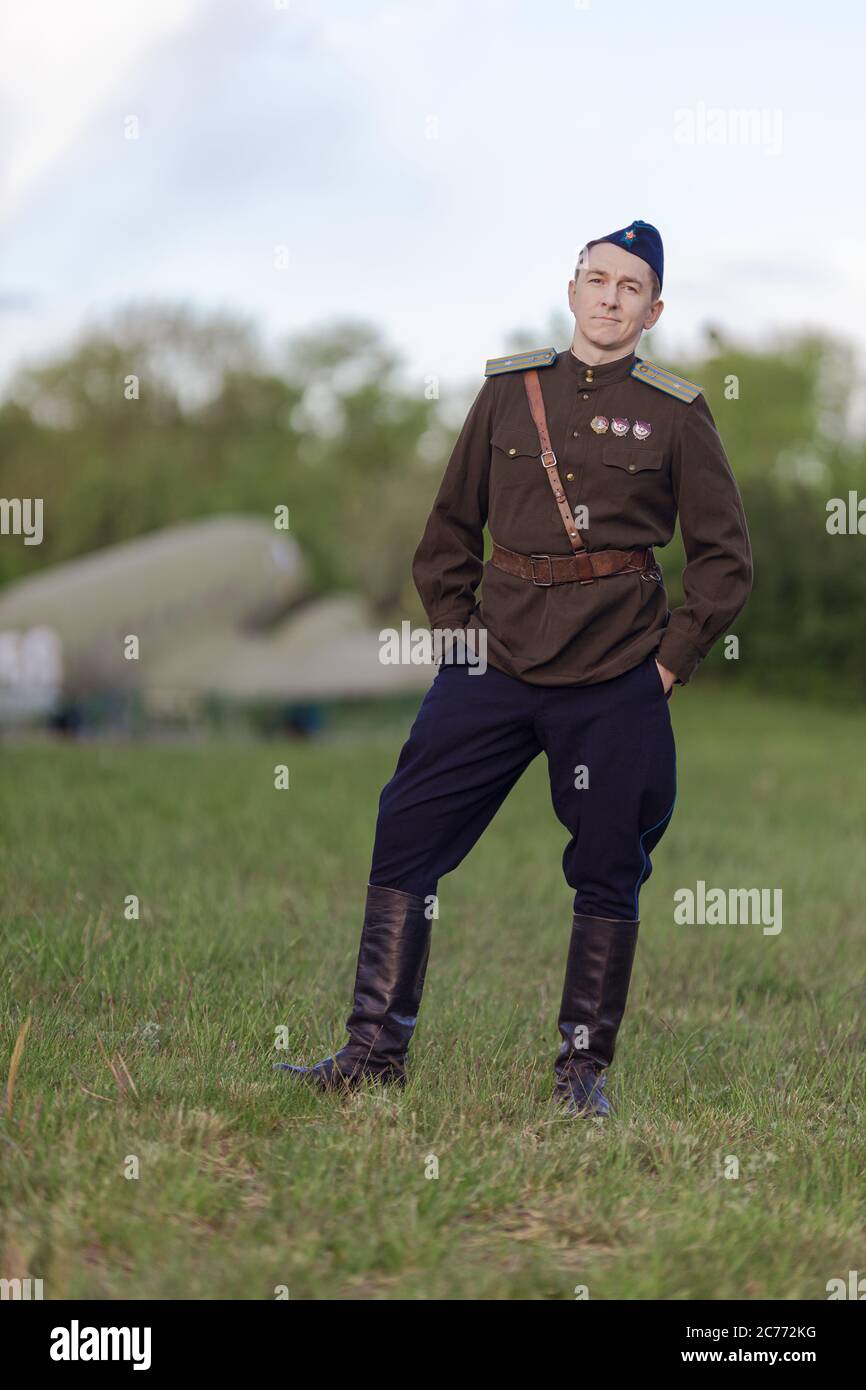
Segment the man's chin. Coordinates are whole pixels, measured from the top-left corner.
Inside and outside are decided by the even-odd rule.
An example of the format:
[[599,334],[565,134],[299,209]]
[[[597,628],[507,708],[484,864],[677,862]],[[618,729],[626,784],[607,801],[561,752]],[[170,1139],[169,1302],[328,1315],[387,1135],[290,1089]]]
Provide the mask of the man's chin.
[[621,326],[616,324],[605,325],[610,331],[599,331],[598,324],[588,331],[584,329],[584,336],[593,346],[606,351],[610,351],[622,345],[624,355],[628,350],[627,344],[621,337]]

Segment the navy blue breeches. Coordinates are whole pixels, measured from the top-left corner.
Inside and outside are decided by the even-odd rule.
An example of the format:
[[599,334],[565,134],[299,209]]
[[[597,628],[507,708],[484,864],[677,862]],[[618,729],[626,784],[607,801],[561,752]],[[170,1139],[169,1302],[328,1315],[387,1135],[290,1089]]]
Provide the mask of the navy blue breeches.
[[467,664],[443,664],[424,698],[392,777],[381,793],[369,882],[422,896],[436,893],[439,877],[455,869],[473,847],[526,767],[543,750],[547,756],[553,808],[570,835],[562,860],[566,880],[574,890],[574,912],[619,920],[639,920],[639,889],[651,873],[650,854],[670,822],[676,794],[676,754],[667,699],[652,654],[634,668],[606,682],[583,686],[542,687],[524,682],[488,665],[483,674],[471,672]]

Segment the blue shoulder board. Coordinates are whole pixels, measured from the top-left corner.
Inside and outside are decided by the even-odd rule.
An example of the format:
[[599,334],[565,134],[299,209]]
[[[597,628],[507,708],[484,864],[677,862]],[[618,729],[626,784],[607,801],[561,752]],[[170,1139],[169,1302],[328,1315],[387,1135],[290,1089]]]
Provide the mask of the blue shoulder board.
[[703,388],[645,359],[637,359],[631,370],[631,376],[690,404],[701,392]]
[[555,348],[550,347],[496,358],[488,359],[485,368],[485,376],[490,376],[506,372],[538,367],[544,367],[552,365],[558,354]]

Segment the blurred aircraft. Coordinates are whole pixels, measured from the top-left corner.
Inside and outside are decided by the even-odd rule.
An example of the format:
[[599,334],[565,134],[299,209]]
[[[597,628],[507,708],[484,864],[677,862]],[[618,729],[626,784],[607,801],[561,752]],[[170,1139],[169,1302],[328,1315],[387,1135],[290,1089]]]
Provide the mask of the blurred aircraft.
[[352,593],[312,598],[303,557],[296,541],[260,518],[229,515],[168,528],[52,568],[0,589],[0,720],[14,721],[83,708],[93,698],[138,698],[145,713],[158,716],[190,712],[212,697],[230,702],[272,702],[286,706],[352,697],[402,695],[425,691],[436,671],[434,665],[382,664],[378,631],[364,601]]

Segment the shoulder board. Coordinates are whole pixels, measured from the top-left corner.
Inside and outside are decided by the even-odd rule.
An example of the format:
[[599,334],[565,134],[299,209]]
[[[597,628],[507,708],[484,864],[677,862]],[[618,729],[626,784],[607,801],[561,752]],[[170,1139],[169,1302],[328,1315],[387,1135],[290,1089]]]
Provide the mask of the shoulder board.
[[485,377],[507,372],[539,367],[544,367],[552,365],[558,355],[556,349],[551,347],[496,358],[488,359],[485,368]]
[[693,402],[703,388],[673,373],[646,359],[637,359],[631,370],[632,376],[687,403]]

